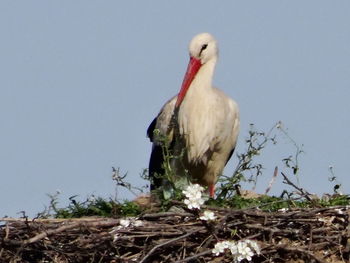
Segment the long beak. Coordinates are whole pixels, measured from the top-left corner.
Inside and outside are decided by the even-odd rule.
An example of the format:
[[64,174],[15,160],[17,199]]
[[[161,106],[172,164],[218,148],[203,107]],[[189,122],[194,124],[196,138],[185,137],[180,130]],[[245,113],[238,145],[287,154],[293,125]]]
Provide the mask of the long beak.
[[178,95],[175,107],[178,108],[182,102],[192,82],[198,71],[202,65],[200,60],[196,58],[192,57],[190,57],[190,60],[184,78],[181,88],[181,89]]

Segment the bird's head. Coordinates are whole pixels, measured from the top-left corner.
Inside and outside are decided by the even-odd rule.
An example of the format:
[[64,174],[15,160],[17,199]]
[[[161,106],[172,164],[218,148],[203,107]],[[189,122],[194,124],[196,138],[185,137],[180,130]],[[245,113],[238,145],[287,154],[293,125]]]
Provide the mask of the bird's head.
[[189,62],[186,73],[184,77],[183,83],[176,102],[176,108],[178,108],[182,102],[193,80],[202,66],[212,60],[216,61],[218,52],[217,45],[216,41],[213,36],[208,33],[202,33],[195,36],[191,41],[189,45],[190,62]]
[[202,65],[209,61],[210,60],[215,58],[216,59],[218,53],[217,44],[216,40],[214,38],[211,34],[207,33],[203,33],[196,35],[191,41],[189,45],[189,53],[191,58],[199,59]]

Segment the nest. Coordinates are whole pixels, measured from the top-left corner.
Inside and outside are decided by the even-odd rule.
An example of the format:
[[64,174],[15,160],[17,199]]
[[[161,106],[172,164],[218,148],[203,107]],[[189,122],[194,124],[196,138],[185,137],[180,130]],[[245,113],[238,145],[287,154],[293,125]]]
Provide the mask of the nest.
[[344,206],[323,208],[305,209],[293,209],[276,212],[265,212],[254,209],[237,210],[206,207],[216,213],[217,219],[212,222],[203,221],[198,218],[199,213],[188,211],[145,214],[135,219],[129,219],[129,224],[125,224],[122,219],[104,218],[88,218],[64,220],[54,219],[18,219],[2,218],[0,228],[0,262],[9,262],[138,262],[142,263],[151,262],[232,262],[232,256],[228,251],[217,256],[211,252],[217,242],[223,240],[255,240],[261,248],[261,254],[253,256],[252,262],[349,262],[350,241],[349,208]]

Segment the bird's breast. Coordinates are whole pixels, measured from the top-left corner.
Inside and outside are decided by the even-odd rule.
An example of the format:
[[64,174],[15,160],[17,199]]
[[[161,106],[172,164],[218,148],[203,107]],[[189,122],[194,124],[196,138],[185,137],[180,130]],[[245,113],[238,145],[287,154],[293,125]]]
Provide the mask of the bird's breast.
[[[185,99],[179,110],[178,120],[180,133],[185,140],[187,150],[188,160],[194,162],[208,162],[208,152],[215,152],[217,147],[221,141],[225,141],[225,139],[222,135],[226,124],[225,115],[225,108],[220,99],[215,94],[211,96],[207,94],[196,94],[196,96],[190,96]],[[193,95],[192,93],[187,95]]]

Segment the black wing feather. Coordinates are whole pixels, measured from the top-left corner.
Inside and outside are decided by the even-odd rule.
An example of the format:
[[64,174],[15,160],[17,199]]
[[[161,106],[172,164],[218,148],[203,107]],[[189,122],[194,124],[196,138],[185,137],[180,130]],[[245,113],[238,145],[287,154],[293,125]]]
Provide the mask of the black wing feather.
[[149,126],[147,130],[147,135],[150,139],[151,142],[155,141],[153,140],[154,136],[154,131],[156,126],[157,120],[157,118],[154,118],[154,119]]
[[231,158],[234,152],[235,148],[233,148],[230,153],[226,162],[225,167],[226,165]]
[[162,149],[162,147],[157,145],[153,145],[152,151],[149,163],[149,176],[151,180],[150,187],[151,190],[154,190],[158,188],[162,185],[162,179],[155,175],[160,175],[164,174],[164,170],[163,165],[164,159]]
[[[164,159],[163,155],[162,146],[155,143],[153,143],[152,150],[149,163],[149,169],[150,187],[151,191],[156,189],[160,187],[162,184],[162,179],[156,176],[157,175],[155,174],[160,175],[164,174],[164,170],[163,165]],[[154,142],[154,132],[156,125],[157,121],[156,117],[151,123],[148,128],[147,131],[147,135],[150,139],[151,142]]]

